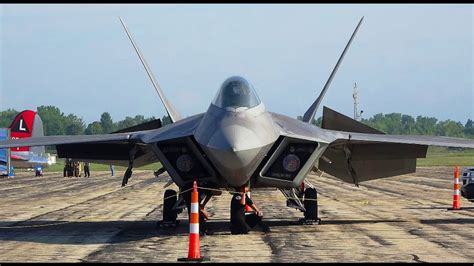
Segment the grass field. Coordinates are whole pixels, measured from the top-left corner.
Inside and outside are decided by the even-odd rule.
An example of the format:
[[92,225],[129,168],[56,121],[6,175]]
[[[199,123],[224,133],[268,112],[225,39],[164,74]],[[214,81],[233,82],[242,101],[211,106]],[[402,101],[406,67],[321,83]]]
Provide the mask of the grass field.
[[419,159],[417,161],[417,166],[474,166],[474,150],[472,149],[457,150],[440,147],[428,147],[427,158]]

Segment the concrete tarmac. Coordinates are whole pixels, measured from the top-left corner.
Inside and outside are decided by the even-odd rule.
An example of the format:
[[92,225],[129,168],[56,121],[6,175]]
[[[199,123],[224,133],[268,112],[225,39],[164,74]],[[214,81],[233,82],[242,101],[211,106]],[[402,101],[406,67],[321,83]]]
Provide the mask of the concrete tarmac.
[[[340,181],[327,175],[320,177],[311,174],[308,179],[317,187],[319,194],[319,209],[322,225],[297,225],[293,223],[303,216],[300,211],[286,207],[285,197],[277,189],[253,190],[251,196],[264,213],[264,222],[270,226],[271,232],[252,231],[247,235],[231,235],[228,226],[231,194],[226,192],[210,201],[207,210],[212,218],[208,223],[213,234],[201,237],[201,254],[210,258],[212,262],[473,262],[474,204],[462,199],[462,211],[447,211],[452,204],[453,169],[449,167],[420,168],[413,174],[366,182],[357,187]],[[117,172],[115,177],[111,177],[109,172],[92,172],[91,178],[64,178],[61,173],[46,173],[44,177],[37,178],[31,173],[18,173],[16,177],[0,179],[0,262],[176,262],[178,258],[187,257],[188,237],[188,225],[186,211],[179,215],[181,223],[176,229],[159,229],[155,222],[161,219],[162,199],[169,177],[165,174],[158,178],[154,177],[152,171],[140,171],[136,170],[126,187],[121,188],[121,172]]]

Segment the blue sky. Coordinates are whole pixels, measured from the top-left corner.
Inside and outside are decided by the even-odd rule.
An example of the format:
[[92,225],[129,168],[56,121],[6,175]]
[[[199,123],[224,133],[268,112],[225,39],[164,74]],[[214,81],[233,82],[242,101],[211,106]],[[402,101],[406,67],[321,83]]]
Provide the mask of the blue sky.
[[323,102],[326,106],[350,116],[353,112],[352,91],[354,82],[358,83],[361,108],[366,118],[377,113],[401,112],[415,116],[422,115],[465,122],[468,118],[474,118],[473,29],[474,5],[414,5],[374,5],[370,4],[348,5],[243,5],[162,5],[95,5],[11,4],[0,6],[0,110],[11,108],[19,110],[33,108],[40,105],[56,105],[66,114],[73,113],[83,118],[87,123],[97,120],[102,112],[108,111],[114,120],[138,114],[161,117],[165,112],[119,22],[118,15],[124,19],[166,94],[183,116],[189,116],[206,110],[221,83],[229,76],[241,75],[252,83],[268,110],[295,117],[303,114],[320,92],[347,41],[361,16],[366,17]]

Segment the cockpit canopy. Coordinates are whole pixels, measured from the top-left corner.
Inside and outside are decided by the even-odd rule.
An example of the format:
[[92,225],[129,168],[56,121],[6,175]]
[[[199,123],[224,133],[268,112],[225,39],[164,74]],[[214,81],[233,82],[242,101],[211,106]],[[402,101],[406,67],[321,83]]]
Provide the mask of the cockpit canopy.
[[242,108],[246,109],[254,107],[260,104],[261,102],[257,95],[255,91],[248,81],[241,77],[235,76],[231,77],[224,81],[212,103],[218,107],[223,108],[241,109]]

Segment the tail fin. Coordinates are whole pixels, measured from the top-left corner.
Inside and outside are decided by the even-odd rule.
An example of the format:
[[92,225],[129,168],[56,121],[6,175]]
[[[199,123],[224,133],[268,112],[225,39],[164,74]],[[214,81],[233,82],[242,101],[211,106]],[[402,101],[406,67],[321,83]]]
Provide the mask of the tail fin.
[[[10,126],[11,136],[12,139],[18,139],[34,137],[39,137],[44,136],[43,127],[43,123],[39,115],[35,112],[31,110],[25,110],[18,114],[14,119]],[[44,153],[44,146],[40,147],[18,147],[10,149],[14,152],[19,151],[31,151],[35,153],[40,154]]]
[[343,59],[346,53],[362,22],[364,18],[365,17],[362,17],[359,22],[354,31],[337,62],[323,88],[319,96],[305,113],[303,119],[304,123],[305,122],[311,123],[312,119],[313,119],[318,108],[329,86],[339,67],[339,66]]
[[171,103],[167,99],[149,67],[136,44],[122,19],[119,16],[119,19],[132,45],[148,75],[152,84],[159,96],[170,118],[173,123],[179,120],[181,120],[181,116]]

